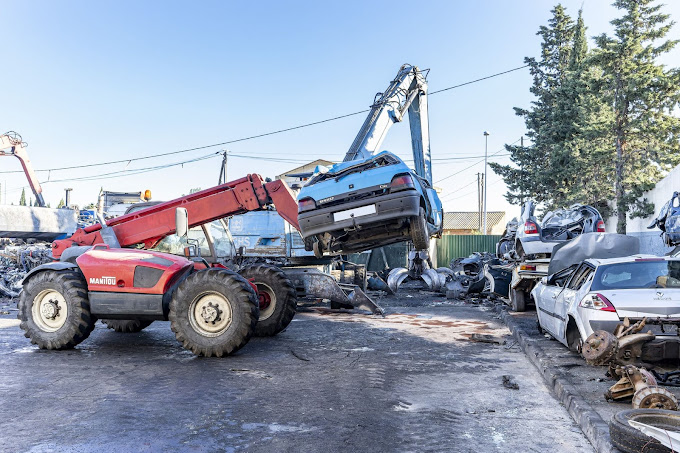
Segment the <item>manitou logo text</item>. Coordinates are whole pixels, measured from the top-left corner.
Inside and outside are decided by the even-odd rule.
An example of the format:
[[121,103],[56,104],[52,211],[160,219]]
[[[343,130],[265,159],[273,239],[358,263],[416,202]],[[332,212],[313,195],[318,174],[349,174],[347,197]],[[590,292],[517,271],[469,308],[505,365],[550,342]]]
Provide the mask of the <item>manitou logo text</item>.
[[100,285],[114,285],[114,287],[116,283],[116,279],[117,278],[113,277],[102,276],[101,278],[95,278],[93,277],[89,279],[89,283],[91,284]]

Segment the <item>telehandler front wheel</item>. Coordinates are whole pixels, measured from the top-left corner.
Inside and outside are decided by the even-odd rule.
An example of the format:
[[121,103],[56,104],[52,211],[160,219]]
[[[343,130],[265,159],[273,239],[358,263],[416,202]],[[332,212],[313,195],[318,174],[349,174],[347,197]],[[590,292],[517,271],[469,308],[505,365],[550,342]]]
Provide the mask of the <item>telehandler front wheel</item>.
[[254,332],[259,313],[257,297],[249,282],[239,275],[226,269],[210,269],[196,272],[185,279],[177,288],[170,303],[169,319],[177,340],[187,349],[191,350],[194,354],[209,357],[215,356],[220,357],[235,352],[246,344]]
[[69,349],[80,343],[88,337],[94,328],[96,319],[91,315],[86,283],[80,271],[58,271],[46,270],[31,277],[23,288],[18,306],[19,310],[18,319],[21,320],[20,327],[28,339],[42,349]]
[[260,313],[258,322],[255,329],[255,336],[273,336],[284,330],[291,322],[296,312],[297,306],[297,298],[294,285],[281,269],[275,266],[264,264],[255,264],[244,268],[239,272],[241,276],[253,282],[257,288]]

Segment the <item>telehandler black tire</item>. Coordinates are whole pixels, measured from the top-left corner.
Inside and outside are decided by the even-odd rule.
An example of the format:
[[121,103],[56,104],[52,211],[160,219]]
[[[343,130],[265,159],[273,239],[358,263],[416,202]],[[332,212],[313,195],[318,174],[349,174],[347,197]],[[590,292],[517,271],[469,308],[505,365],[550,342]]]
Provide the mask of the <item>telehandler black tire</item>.
[[257,296],[249,282],[236,273],[225,269],[212,269],[195,272],[189,276],[179,285],[170,302],[169,317],[171,328],[179,342],[187,349],[198,355],[208,357],[216,356],[220,357],[234,353],[245,345],[253,334],[257,323],[259,312]]
[[106,325],[108,329],[112,329],[116,332],[121,333],[134,333],[139,332],[147,327],[152,324],[153,320],[139,320],[135,319],[131,320],[127,320],[101,319],[102,323]]
[[72,348],[87,338],[94,329],[96,318],[91,315],[86,283],[84,278],[78,270],[57,271],[47,270],[34,275],[24,284],[18,305],[19,312],[17,317],[21,321],[20,328],[24,331],[24,335],[40,348],[58,350]]
[[255,335],[262,337],[275,335],[284,330],[291,322],[296,312],[297,306],[297,297],[295,288],[292,282],[281,269],[275,266],[264,264],[255,264],[242,269],[239,274],[248,280],[252,279],[253,283],[257,286],[260,312],[259,319],[255,329]]
[[429,235],[426,221],[425,210],[420,207],[419,215],[412,217],[410,221],[411,237],[415,250],[428,250],[429,246]]

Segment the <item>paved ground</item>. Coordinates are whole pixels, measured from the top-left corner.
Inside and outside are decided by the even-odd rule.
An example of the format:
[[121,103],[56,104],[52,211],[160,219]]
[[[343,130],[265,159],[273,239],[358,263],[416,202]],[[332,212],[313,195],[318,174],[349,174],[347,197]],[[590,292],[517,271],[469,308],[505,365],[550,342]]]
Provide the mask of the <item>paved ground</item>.
[[[553,399],[533,366],[517,347],[491,308],[448,302],[439,297],[416,292],[382,300],[389,314],[384,318],[358,314],[332,313],[323,309],[303,309],[285,332],[274,338],[254,339],[237,355],[224,359],[197,358],[180,348],[166,322],[157,322],[139,334],[116,334],[99,324],[89,339],[72,351],[39,351],[25,339],[10,314],[0,316],[0,451],[358,451],[587,452],[593,449],[561,405]],[[471,341],[471,333],[489,335],[503,344]],[[503,374],[519,385],[519,391],[502,386]]]

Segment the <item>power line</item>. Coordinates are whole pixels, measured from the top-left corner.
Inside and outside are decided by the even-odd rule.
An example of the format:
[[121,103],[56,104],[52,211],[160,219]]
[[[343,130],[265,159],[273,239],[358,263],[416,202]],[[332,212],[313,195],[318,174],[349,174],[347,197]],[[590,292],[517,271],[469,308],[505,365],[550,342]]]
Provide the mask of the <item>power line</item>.
[[[463,172],[467,170],[484,161],[484,159],[482,159],[478,161],[469,166],[450,175],[436,181],[434,182],[437,183],[443,181]],[[488,157],[491,157],[496,155],[505,150],[505,146],[494,153],[489,155]],[[518,140],[508,145],[511,146],[515,144],[521,140],[522,139],[518,139]]]
[[[126,159],[97,163],[87,164],[49,169],[34,170],[42,172],[66,170],[86,168],[97,166],[109,165],[119,163],[130,163],[134,161],[166,156],[222,146],[264,137],[282,133],[326,123],[369,112],[370,108],[360,111],[325,119],[287,128],[218,143],[152,155]],[[528,65],[518,67],[497,73],[467,82],[430,92],[429,96],[489,79],[526,68]],[[15,173],[22,173],[22,171],[0,171],[0,174]]]

